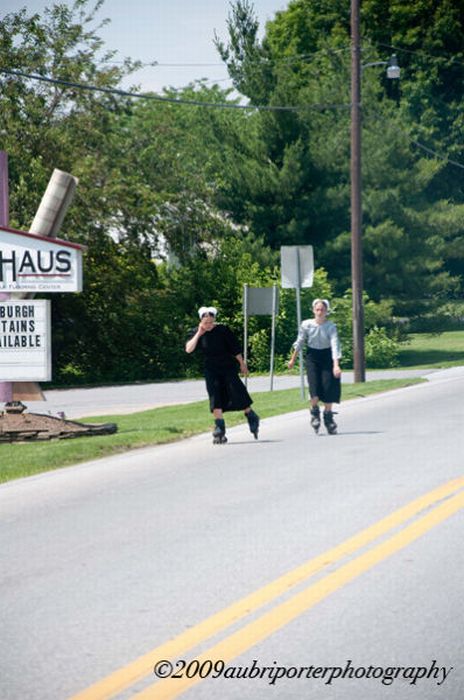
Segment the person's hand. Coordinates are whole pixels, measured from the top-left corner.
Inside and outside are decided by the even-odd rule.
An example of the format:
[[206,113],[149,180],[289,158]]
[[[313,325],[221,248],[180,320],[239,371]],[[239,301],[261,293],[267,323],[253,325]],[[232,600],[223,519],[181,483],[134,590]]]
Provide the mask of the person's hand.
[[292,369],[294,366],[295,362],[295,358],[292,357],[288,362],[287,365],[289,369]]
[[249,373],[249,371],[246,363],[244,362],[246,361],[242,361],[241,363],[240,361],[240,371],[242,375],[247,376]]
[[339,366],[335,366],[333,369],[333,373],[334,377],[338,379],[339,378],[341,377],[342,371],[340,367]]

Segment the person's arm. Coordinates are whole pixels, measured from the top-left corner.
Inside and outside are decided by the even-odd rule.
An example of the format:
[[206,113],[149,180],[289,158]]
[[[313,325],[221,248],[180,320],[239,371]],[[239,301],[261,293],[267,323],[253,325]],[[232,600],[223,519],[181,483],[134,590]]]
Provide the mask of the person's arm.
[[197,346],[198,342],[200,338],[205,332],[204,328],[202,327],[200,323],[196,332],[190,340],[188,340],[185,346],[185,350],[188,354],[194,352]]
[[293,345],[293,350],[290,359],[287,364],[288,368],[292,369],[295,363],[297,357],[301,349],[303,348],[305,341],[306,332],[302,324],[301,324],[298,335],[297,339]]
[[334,377],[338,378],[341,376],[342,372],[342,371],[339,365],[339,361],[338,359],[334,359],[333,362],[333,373]]
[[331,335],[331,346],[333,365],[333,373],[334,377],[338,378],[342,375],[342,371],[340,367],[339,360],[341,357],[341,350],[340,343],[336,326],[334,323]]
[[288,362],[288,368],[291,369],[292,369],[295,363],[297,357],[299,353],[299,351],[295,349],[293,351],[289,361]]
[[226,344],[228,350],[235,358],[239,364],[240,368],[240,373],[245,376],[249,374],[249,371],[247,365],[244,360],[242,352],[242,349],[237,337],[234,333],[228,326],[224,326],[224,336]]
[[246,362],[245,362],[241,353],[238,353],[235,357],[238,362],[239,362],[240,368],[240,373],[245,376],[249,374],[249,371]]

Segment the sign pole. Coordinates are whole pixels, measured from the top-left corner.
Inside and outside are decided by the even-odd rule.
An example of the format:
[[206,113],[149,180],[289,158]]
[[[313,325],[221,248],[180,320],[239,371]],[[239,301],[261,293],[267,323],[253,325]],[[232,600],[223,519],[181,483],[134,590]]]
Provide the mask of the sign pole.
[[[244,282],[243,293],[243,301],[244,323],[244,360],[247,364],[248,354],[247,348],[248,342],[248,284]],[[247,376],[245,374],[244,380],[246,388],[247,386]]]
[[271,347],[270,370],[270,391],[273,391],[274,367],[275,349],[275,336],[276,316],[277,294],[277,286],[278,285],[274,284],[272,290],[272,309],[271,332]]
[[[300,257],[299,247],[295,247],[297,276],[296,295],[297,317],[297,331],[298,333],[302,322],[301,307],[301,298],[300,294],[301,282]],[[305,400],[304,373],[304,367],[303,352],[300,348],[299,354],[300,376],[301,396],[302,400]]]

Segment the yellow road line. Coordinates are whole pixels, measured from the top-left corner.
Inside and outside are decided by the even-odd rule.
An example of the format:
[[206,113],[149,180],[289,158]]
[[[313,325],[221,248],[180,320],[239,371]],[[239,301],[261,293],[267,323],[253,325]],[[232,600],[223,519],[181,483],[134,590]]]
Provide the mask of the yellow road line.
[[460,477],[440,486],[399,509],[335,547],[312,559],[210,617],[165,643],[153,649],[124,667],[117,670],[71,698],[69,700],[108,700],[151,673],[156,660],[174,658],[242,619],[328,566],[353,553],[415,516],[420,512],[464,487],[464,477]]
[[[329,595],[387,558],[405,547],[464,507],[464,491],[443,503],[384,542],[356,558],[322,579],[242,628],[195,658],[201,664],[208,660],[222,660],[227,663],[272,634],[314,606]],[[133,700],[172,700],[204,679],[196,676],[194,678],[166,679],[133,696]]]

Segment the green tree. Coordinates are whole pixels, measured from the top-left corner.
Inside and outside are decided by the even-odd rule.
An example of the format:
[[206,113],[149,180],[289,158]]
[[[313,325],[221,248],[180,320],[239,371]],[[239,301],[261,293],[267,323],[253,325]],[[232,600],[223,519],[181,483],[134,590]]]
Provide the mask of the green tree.
[[[438,4],[433,2],[383,3],[373,1],[362,5],[363,63],[382,61],[396,48],[402,65],[401,94],[382,78],[378,67],[363,70],[363,110],[364,122],[363,171],[366,289],[376,299],[392,297],[398,310],[409,311],[419,303],[429,304],[461,293],[464,258],[462,254],[462,180],[456,167],[424,149],[446,153],[464,163],[460,135],[464,35],[461,3],[456,0]],[[259,42],[251,5],[237,1],[230,17],[230,43],[217,45],[238,87],[256,104],[298,107],[298,111],[260,114],[262,141],[275,173],[276,195],[269,209],[274,224],[269,227],[265,212],[240,205],[251,226],[276,247],[280,242],[311,243],[315,246],[318,264],[326,266],[339,293],[348,286],[350,273],[349,226],[349,149],[350,21],[348,0],[294,0],[267,25],[264,39]],[[272,74],[272,79],[261,70],[264,62]],[[317,113],[316,105],[327,105]]]

